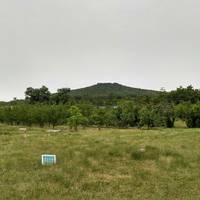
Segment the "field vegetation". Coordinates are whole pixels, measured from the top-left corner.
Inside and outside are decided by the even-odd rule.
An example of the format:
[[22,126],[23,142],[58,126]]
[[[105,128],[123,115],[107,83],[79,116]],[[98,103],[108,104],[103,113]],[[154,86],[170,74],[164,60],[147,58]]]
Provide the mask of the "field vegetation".
[[[20,131],[19,126],[12,126],[0,125],[0,199],[4,200],[9,199],[13,200],[32,199],[42,200],[47,199],[85,200],[106,199],[118,200],[135,199],[169,200],[174,199],[188,200],[190,199],[195,200],[199,199],[200,193],[200,171],[199,167],[200,163],[200,129],[194,129],[180,128],[183,124],[178,121],[179,128],[143,130],[135,129],[102,129],[99,131],[93,128],[81,129],[77,132],[70,132],[67,127],[58,127],[62,131],[58,133],[51,133],[47,132],[48,128],[27,127],[27,132]],[[57,164],[52,166],[42,166],[40,155],[47,153],[57,154]]]
[[[96,102],[96,98],[89,99],[89,97],[82,96],[81,99],[71,98],[69,88],[58,89],[58,93],[51,94],[46,86],[38,89],[31,88],[27,88],[25,100],[19,101],[16,100],[0,106],[0,122],[3,123],[13,125],[28,125],[26,126],[38,125],[41,127],[48,125],[54,127],[58,125],[64,125],[68,124],[71,128],[77,130],[78,126],[87,127],[92,127],[96,126],[100,129],[103,127],[110,127],[121,128],[138,127],[136,128],[146,127],[150,128],[155,127],[160,127],[173,128],[175,120],[179,119],[186,122],[187,127],[192,128],[196,128],[200,127],[200,91],[195,89],[191,86],[184,88],[179,88],[175,91],[169,92],[162,92],[150,95],[151,96],[133,96],[120,97],[116,96],[98,97]],[[98,87],[104,87],[100,84]]]
[[[19,100],[15,99],[10,102],[0,102],[0,199],[4,200],[41,199],[93,200],[98,199],[111,199],[115,200],[122,199],[163,199],[186,199],[200,199],[200,172],[199,168],[200,162],[200,91],[190,86],[186,88],[181,87],[174,91],[168,92],[163,90],[159,92],[131,88],[122,86],[118,84],[97,84],[96,86],[85,88],[72,92],[67,88],[58,89],[56,93],[51,93],[47,87],[36,88],[28,87],[25,92],[25,99]],[[57,164],[52,166],[41,166],[41,154],[57,154]]]

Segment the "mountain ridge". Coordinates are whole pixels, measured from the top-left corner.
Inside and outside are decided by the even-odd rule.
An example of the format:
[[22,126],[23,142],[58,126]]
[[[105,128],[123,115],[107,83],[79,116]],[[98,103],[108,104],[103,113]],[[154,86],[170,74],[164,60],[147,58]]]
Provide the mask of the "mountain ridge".
[[101,97],[108,96],[118,96],[122,97],[127,96],[137,96],[148,95],[152,95],[157,93],[160,91],[146,89],[136,88],[124,85],[117,83],[113,82],[115,83],[98,83],[94,85],[82,88],[71,90],[70,95],[73,96],[87,96],[92,97],[97,96]]

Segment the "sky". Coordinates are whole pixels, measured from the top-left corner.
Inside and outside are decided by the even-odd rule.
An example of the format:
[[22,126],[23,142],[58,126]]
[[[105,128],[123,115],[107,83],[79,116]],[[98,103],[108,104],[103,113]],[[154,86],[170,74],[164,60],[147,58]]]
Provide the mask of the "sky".
[[0,0],[0,100],[11,100],[13,97],[22,98],[27,87],[40,87],[45,84],[53,93],[57,88],[68,87],[73,89],[92,85],[98,82],[115,82],[134,87],[159,90],[162,86],[167,90],[173,90],[181,85],[184,86],[191,84],[196,88],[200,88],[199,76],[200,72],[200,11],[200,0],[5,0]]

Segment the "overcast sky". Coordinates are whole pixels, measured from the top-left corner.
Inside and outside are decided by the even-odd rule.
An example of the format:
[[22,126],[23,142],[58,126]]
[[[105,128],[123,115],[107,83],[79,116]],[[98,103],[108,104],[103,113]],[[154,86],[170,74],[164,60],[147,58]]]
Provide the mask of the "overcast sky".
[[100,82],[116,82],[135,87],[154,89],[159,90],[162,86],[169,90],[174,89],[181,85],[185,86],[191,84],[196,88],[200,88],[199,78],[200,74],[200,0],[0,0],[0,100],[8,100],[14,97],[24,97],[24,91],[28,86],[37,87],[45,84],[52,92],[59,88],[65,87],[76,88],[83,87]]

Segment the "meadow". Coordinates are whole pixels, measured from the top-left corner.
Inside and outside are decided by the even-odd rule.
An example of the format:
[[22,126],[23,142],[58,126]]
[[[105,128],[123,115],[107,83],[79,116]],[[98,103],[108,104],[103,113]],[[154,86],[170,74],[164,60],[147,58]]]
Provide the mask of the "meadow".
[[[59,127],[62,131],[58,133],[51,133],[47,132],[47,128],[39,128],[35,127],[29,128],[26,133],[20,131],[18,126],[14,126],[0,125],[0,199],[5,200],[31,200],[35,199],[40,200],[59,200],[63,199],[70,200],[121,200],[136,199],[141,200],[145,199],[160,200],[176,200],[174,199],[193,200],[200,199],[200,129],[189,129],[180,127],[171,129],[158,128],[150,130],[128,129],[103,129],[99,131],[93,128],[82,129],[77,132],[70,132],[67,127]],[[40,155],[46,153],[57,154],[57,164],[52,166],[42,166]]]

